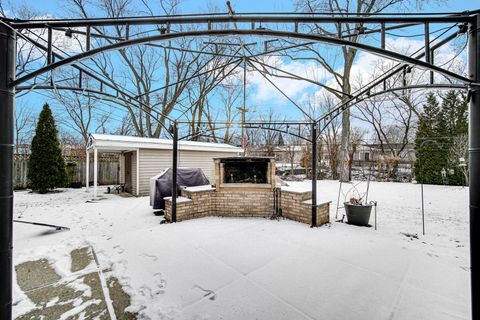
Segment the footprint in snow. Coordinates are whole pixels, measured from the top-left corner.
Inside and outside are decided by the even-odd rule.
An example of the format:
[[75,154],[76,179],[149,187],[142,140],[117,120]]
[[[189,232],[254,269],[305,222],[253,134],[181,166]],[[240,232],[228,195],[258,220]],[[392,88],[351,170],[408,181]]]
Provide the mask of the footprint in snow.
[[139,289],[139,293],[144,296],[150,297],[151,298],[153,297],[152,292],[150,288],[146,286],[141,286]]
[[155,280],[155,285],[157,289],[154,292],[155,295],[163,294],[166,292],[162,289],[164,289],[166,285],[166,280],[163,279],[161,273],[156,273],[154,274]]
[[125,250],[120,246],[118,245],[116,245],[113,247],[118,254],[122,254]]
[[203,298],[204,297],[209,297],[207,298],[213,301],[216,299],[216,295],[215,292],[209,289],[205,289],[200,286],[196,284],[196,285],[193,286],[193,288],[197,288],[204,292]]
[[145,253],[141,253],[140,256],[145,257],[152,261],[157,261],[158,259],[158,257],[154,255],[152,255]]

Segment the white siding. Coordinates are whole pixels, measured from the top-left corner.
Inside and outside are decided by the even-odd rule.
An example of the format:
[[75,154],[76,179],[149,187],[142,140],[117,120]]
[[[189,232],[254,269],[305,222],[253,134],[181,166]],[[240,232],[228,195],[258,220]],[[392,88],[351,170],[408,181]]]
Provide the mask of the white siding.
[[[149,179],[163,170],[171,167],[172,161],[172,150],[142,149],[140,153],[140,195],[149,195]],[[211,183],[214,183],[214,165],[213,158],[220,157],[234,156],[236,153],[226,152],[198,151],[179,151],[178,166],[181,167],[186,167],[201,168]],[[135,187],[136,172],[133,170],[136,170],[136,158],[135,154],[132,158],[132,183]]]
[[157,174],[163,170],[171,166],[171,152],[168,150],[142,149],[140,153],[140,186],[141,195],[147,195],[149,192],[149,179]]
[[137,156],[135,151],[131,153],[131,172],[132,178],[131,176],[132,187],[131,185],[133,195],[138,195],[137,192],[137,182],[136,184],[137,178]]
[[120,169],[119,176],[119,180],[120,184],[126,183],[125,182],[125,158],[124,154],[121,154],[119,160],[119,165]]
[[179,155],[179,167],[188,167],[201,168],[211,183],[214,183],[215,176],[214,171],[214,162],[212,158],[233,156],[234,154],[230,153],[214,152],[208,152],[186,151],[181,151]]

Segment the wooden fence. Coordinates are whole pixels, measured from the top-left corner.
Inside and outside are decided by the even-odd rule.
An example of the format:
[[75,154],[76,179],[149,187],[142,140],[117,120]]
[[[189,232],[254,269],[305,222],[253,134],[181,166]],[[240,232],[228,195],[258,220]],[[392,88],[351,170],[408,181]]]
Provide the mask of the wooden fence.
[[[120,169],[118,156],[107,155],[102,157],[100,154],[98,164],[98,182],[100,185],[117,184],[119,183],[119,177]],[[85,158],[73,157],[65,157],[66,166],[68,178],[68,186],[78,184],[85,185],[85,173],[86,169],[85,162]],[[24,189],[28,187],[28,181],[27,177],[28,171],[28,161],[29,155],[16,154],[14,157],[14,162],[13,183],[15,189]],[[90,181],[93,182],[93,160],[92,160],[89,167],[90,175]]]

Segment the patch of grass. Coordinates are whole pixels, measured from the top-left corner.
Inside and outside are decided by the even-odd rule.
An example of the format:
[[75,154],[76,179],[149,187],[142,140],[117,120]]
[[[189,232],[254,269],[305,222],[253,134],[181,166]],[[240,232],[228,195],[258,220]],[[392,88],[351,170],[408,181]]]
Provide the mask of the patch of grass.
[[133,313],[124,310],[131,304],[131,298],[123,289],[117,278],[112,276],[107,279],[107,285],[109,289],[109,292],[117,319],[122,320],[133,320],[137,319],[137,315]]
[[93,257],[92,255],[89,247],[85,247],[83,248],[75,249],[70,252],[71,260],[71,271],[72,273],[83,270],[84,269],[93,261]]
[[55,271],[47,259],[40,259],[42,260],[29,261],[15,266],[15,270],[17,275],[17,282],[19,286],[24,292],[50,284],[54,283],[61,279],[61,278]]

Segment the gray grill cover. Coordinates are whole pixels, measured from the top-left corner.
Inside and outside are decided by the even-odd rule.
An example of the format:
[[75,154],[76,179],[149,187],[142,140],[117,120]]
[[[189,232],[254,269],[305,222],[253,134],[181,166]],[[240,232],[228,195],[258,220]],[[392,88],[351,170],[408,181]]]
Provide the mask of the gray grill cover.
[[[210,183],[206,176],[200,168],[177,168],[177,190],[180,190],[179,186],[185,186],[190,187],[194,186],[209,185]],[[170,167],[166,172],[155,181],[155,194],[153,206],[153,209],[165,209],[165,204],[164,197],[172,196],[172,170]]]

